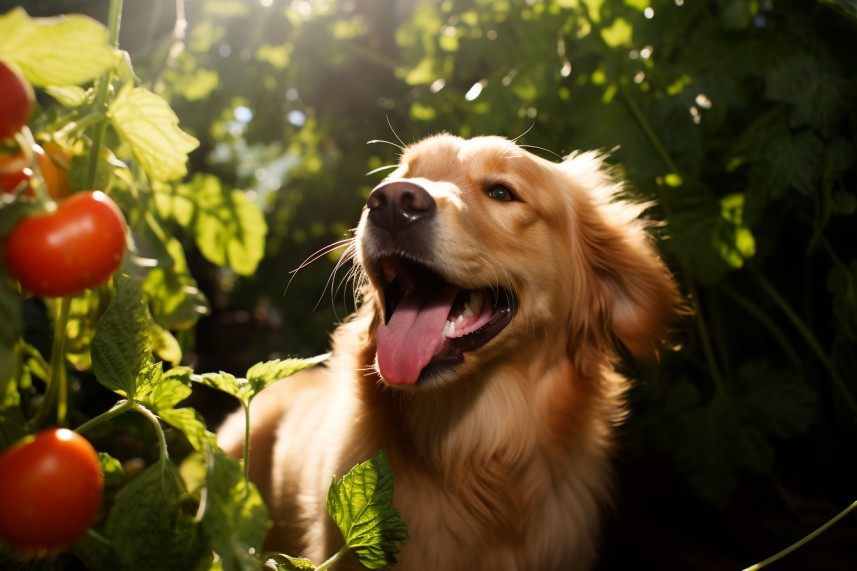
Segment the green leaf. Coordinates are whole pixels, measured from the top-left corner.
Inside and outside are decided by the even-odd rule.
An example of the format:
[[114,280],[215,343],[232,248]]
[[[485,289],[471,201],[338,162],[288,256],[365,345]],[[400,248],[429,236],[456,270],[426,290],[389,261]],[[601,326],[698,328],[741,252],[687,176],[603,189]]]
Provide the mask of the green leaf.
[[796,55],[780,62],[770,73],[767,78],[765,95],[772,100],[793,104],[792,117],[793,126],[808,125],[825,132],[837,125],[845,112],[853,102],[854,92],[854,83],[841,76],[831,60],[819,60],[803,51]]
[[47,93],[65,107],[70,108],[75,108],[80,106],[86,102],[89,97],[93,92],[92,90],[85,90],[76,86],[59,87],[55,86],[48,86],[44,88]]
[[240,275],[252,275],[264,254],[267,226],[264,216],[256,204],[248,200],[242,191],[229,189],[214,175],[197,173],[190,183],[179,185],[174,191],[177,196],[173,200],[173,204],[193,205],[193,227],[196,243],[203,255],[215,265],[227,266]]
[[173,408],[177,404],[191,395],[192,390],[184,380],[180,377],[173,377],[165,376],[161,382],[147,395],[143,401],[144,406],[150,409],[157,415],[164,410]]
[[181,243],[171,236],[165,246],[172,260],[172,267],[154,268],[149,271],[141,286],[151,309],[155,322],[166,329],[183,330],[194,326],[200,317],[210,312],[210,307],[205,295],[197,288],[197,283],[189,271]]
[[150,330],[152,335],[152,350],[155,355],[175,366],[181,362],[182,358],[182,352],[181,347],[175,337],[167,330],[155,323],[150,326]]
[[[108,306],[116,293],[110,285],[105,285],[92,290],[86,290],[72,299],[70,309],[68,324],[66,330],[66,359],[78,369],[84,370],[92,368],[91,343],[96,332],[96,328],[101,316]],[[59,308],[55,302],[49,301],[53,315],[57,315]]]
[[338,482],[334,476],[326,498],[328,513],[342,533],[346,546],[353,551],[362,565],[370,569],[379,569],[397,562],[395,555],[400,552],[402,543],[410,537],[398,510],[391,508],[394,488],[393,476],[383,452],[379,451],[371,460],[356,466]]
[[87,569],[94,571],[113,571],[122,567],[117,554],[113,548],[102,541],[90,535],[87,535],[73,544],[72,549],[75,556],[81,559]]
[[89,155],[77,155],[72,158],[68,178],[68,183],[71,188],[77,191],[84,191],[96,189],[107,192],[112,187],[116,165],[113,161],[117,161],[111,152],[103,147],[97,161],[95,178],[91,189],[88,184]]
[[316,568],[314,564],[308,559],[299,557],[294,557],[284,554],[280,554],[278,556],[287,560],[283,562],[275,561],[277,570],[280,571],[314,571]]
[[243,478],[243,474],[239,461],[219,449],[208,446],[208,470],[206,504],[202,522],[202,527],[213,551],[219,556],[224,571],[241,571],[260,568],[260,562],[250,552],[251,548],[256,552],[261,553],[261,546],[269,527],[268,512],[255,486]]
[[133,88],[133,82],[127,82],[110,105],[107,114],[116,130],[123,139],[128,142],[134,155],[148,175],[154,180],[165,181],[182,177],[187,174],[187,154],[199,146],[199,141],[182,131],[178,126],[179,119],[164,99],[142,88]]
[[196,451],[204,452],[206,443],[216,444],[216,435],[206,430],[206,426],[203,418],[200,413],[192,408],[188,407],[187,408],[162,410],[158,414],[163,421],[182,431],[190,444]]
[[99,321],[91,348],[93,367],[97,380],[107,388],[132,399],[135,395],[138,377],[146,370],[148,375],[142,379],[143,383],[150,383],[152,370],[145,368],[151,357],[151,342],[148,331],[149,315],[140,290],[131,278],[123,274],[115,278],[116,295]]
[[251,367],[247,373],[247,380],[253,391],[248,401],[260,392],[275,382],[290,376],[304,369],[315,365],[328,359],[330,355],[329,353],[306,359],[296,359],[276,360],[259,363]]
[[191,503],[176,501],[187,492],[176,468],[169,460],[163,458],[141,473],[120,491],[107,522],[107,534],[121,562],[132,571],[185,571],[192,568],[204,552],[199,527],[195,521]]
[[29,82],[36,86],[56,86],[61,87],[81,84],[92,80],[117,64],[118,58],[108,41],[108,30],[100,23],[86,16],[78,15],[31,19],[20,6],[0,17],[0,60],[17,64]]
[[98,454],[100,468],[104,478],[104,487],[110,489],[115,489],[122,485],[124,478],[124,470],[120,462],[108,454],[100,451]]
[[208,373],[201,375],[193,375],[192,380],[223,391],[236,397],[246,406],[260,392],[278,380],[292,375],[301,370],[321,362],[328,358],[330,354],[326,354],[307,359],[297,359],[277,360],[256,364],[247,371],[248,378],[239,378],[227,373]]
[[666,228],[669,239],[662,242],[663,249],[676,257],[700,281],[707,284],[715,281],[728,271],[742,267],[744,262],[755,254],[755,239],[743,221],[743,196],[738,194],[729,195],[721,200],[708,188],[694,179],[688,179],[676,187],[662,186],[662,192],[673,213]]

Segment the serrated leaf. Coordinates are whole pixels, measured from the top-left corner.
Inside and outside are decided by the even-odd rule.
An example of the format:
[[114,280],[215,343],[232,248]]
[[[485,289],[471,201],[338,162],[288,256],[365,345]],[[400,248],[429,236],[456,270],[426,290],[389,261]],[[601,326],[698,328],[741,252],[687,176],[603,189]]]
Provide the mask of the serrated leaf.
[[80,106],[85,103],[92,92],[83,89],[77,86],[68,86],[64,87],[52,86],[48,86],[44,88],[47,93],[65,107],[70,108],[75,108]]
[[[86,290],[71,300],[69,318],[66,330],[66,358],[72,365],[81,370],[86,370],[92,368],[91,343],[96,331],[97,324],[101,316],[109,305],[115,293],[115,289],[108,285],[104,285],[93,290]],[[55,302],[49,301],[54,316],[58,315],[59,307]]]
[[275,561],[276,565],[277,571],[314,571],[316,568],[314,564],[308,559],[299,557],[294,557],[284,554],[280,554],[278,555],[286,560],[285,562]]
[[[139,288],[130,277],[123,274],[115,279],[116,295],[99,321],[91,346],[93,369],[97,380],[107,388],[133,399],[135,395],[138,378],[151,358],[151,342],[148,331],[149,318],[148,311]],[[142,380],[148,383],[148,377]]]
[[260,561],[250,554],[250,548],[261,554],[261,546],[268,529],[268,512],[255,486],[244,479],[239,461],[225,454],[221,449],[208,446],[208,470],[206,504],[202,522],[202,527],[212,549],[219,557],[224,571],[243,571],[260,568]]
[[190,507],[176,501],[186,490],[176,468],[169,460],[162,458],[137,476],[119,492],[107,522],[107,534],[121,562],[132,571],[185,571],[192,568],[203,553],[203,543],[200,536],[200,530],[191,513],[183,511]]
[[206,430],[206,426],[203,418],[199,412],[192,408],[188,407],[186,408],[161,410],[158,414],[163,421],[182,431],[190,444],[196,451],[203,452],[205,451],[206,442],[213,445],[216,445],[216,435]]
[[86,16],[76,15],[31,19],[20,6],[0,17],[0,60],[16,63],[33,86],[62,86],[78,85],[92,80],[116,65],[118,57],[108,42],[108,29],[100,23]]
[[397,562],[395,555],[400,552],[402,543],[410,537],[398,510],[391,508],[394,488],[393,475],[383,452],[379,451],[372,459],[356,466],[338,482],[334,476],[326,498],[327,511],[342,533],[345,543],[357,557],[361,564],[370,569],[379,569]]
[[197,173],[190,183],[180,185],[175,189],[175,193],[187,199],[194,206],[193,223],[196,243],[203,255],[214,264],[221,266],[227,266],[240,275],[250,275],[254,273],[259,262],[264,255],[267,226],[264,216],[256,204],[248,200],[242,191],[229,189],[214,175]]
[[171,409],[177,404],[191,395],[192,389],[180,378],[165,377],[143,400],[143,405],[152,410],[156,415],[167,409]]
[[248,399],[248,401],[260,392],[275,382],[290,376],[306,368],[313,366],[326,360],[330,355],[329,353],[306,359],[296,359],[276,360],[259,363],[250,368],[247,373],[247,379],[252,388],[252,394]]
[[328,358],[330,354],[326,354],[307,359],[297,359],[277,360],[256,364],[247,371],[248,378],[240,378],[224,372],[199,375],[193,375],[192,380],[223,391],[237,397],[246,407],[257,394],[276,381],[289,376],[301,370],[321,362]]
[[164,99],[142,88],[134,87],[132,82],[127,82],[110,106],[107,113],[115,129],[124,140],[128,142],[134,155],[148,175],[154,180],[165,181],[182,177],[187,174],[186,162],[188,153],[199,146],[199,141],[184,132],[178,127],[179,119]]
[[820,60],[804,52],[800,53],[781,62],[770,73],[767,78],[765,95],[772,100],[793,104],[792,117],[793,126],[801,126],[807,124],[821,131],[825,132],[836,125],[853,100],[854,84],[840,75],[831,60]]

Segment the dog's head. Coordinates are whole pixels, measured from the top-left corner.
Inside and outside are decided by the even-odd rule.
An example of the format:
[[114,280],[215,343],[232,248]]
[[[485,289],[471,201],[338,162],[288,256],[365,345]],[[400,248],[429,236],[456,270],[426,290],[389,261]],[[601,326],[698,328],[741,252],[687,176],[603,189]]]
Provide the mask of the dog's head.
[[357,260],[368,279],[367,300],[379,318],[376,339],[378,372],[389,385],[437,386],[471,376],[501,359],[550,352],[584,370],[588,362],[600,367],[611,354],[616,337],[638,356],[654,352],[681,300],[673,280],[658,256],[639,216],[643,207],[616,200],[617,186],[596,154],[575,155],[558,164],[541,159],[499,136],[465,139],[441,134],[405,148],[399,167],[371,192],[357,231]]

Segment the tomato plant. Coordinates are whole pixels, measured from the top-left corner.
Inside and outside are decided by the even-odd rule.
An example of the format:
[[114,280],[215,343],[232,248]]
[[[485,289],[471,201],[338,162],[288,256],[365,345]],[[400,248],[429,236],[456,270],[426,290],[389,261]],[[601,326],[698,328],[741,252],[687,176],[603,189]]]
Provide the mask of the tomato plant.
[[56,550],[61,549],[83,536],[97,514],[101,500],[104,479],[100,469],[98,457],[92,445],[83,437],[67,429],[49,429],[26,438],[6,451],[0,458],[0,530],[0,537],[16,550],[26,552],[41,549]]
[[0,140],[11,138],[26,124],[33,109],[34,103],[34,95],[29,83],[10,67],[0,61]]
[[6,265],[10,275],[19,280],[23,288],[38,295],[50,297],[74,296],[89,288],[102,284],[120,267],[125,249],[126,226],[123,216],[114,202],[101,191],[76,193],[58,204],[56,211],[41,213],[21,220],[8,235],[5,242]]
[[[33,174],[24,152],[13,154],[0,154],[0,188],[7,192],[14,192],[23,181],[29,182]],[[32,147],[46,186],[50,195],[55,198],[60,197],[60,183],[54,163],[42,147],[36,145]],[[33,196],[34,192],[31,185],[23,192],[29,196]]]
[[50,158],[56,173],[57,184],[55,190],[52,189],[50,183],[46,180],[50,195],[54,198],[63,198],[71,195],[73,191],[68,182],[69,171],[71,166],[73,152],[54,141],[48,141],[41,144],[44,150]]

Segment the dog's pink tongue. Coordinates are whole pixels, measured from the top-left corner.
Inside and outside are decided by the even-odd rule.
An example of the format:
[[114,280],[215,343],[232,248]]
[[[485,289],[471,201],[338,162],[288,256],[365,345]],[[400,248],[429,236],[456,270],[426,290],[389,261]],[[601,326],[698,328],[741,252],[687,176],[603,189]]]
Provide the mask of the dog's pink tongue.
[[443,339],[443,329],[459,289],[452,287],[442,289],[434,293],[415,290],[399,303],[390,319],[389,324],[379,326],[377,334],[377,355],[380,372],[386,382],[396,385],[413,385],[417,380],[422,370],[430,361]]

